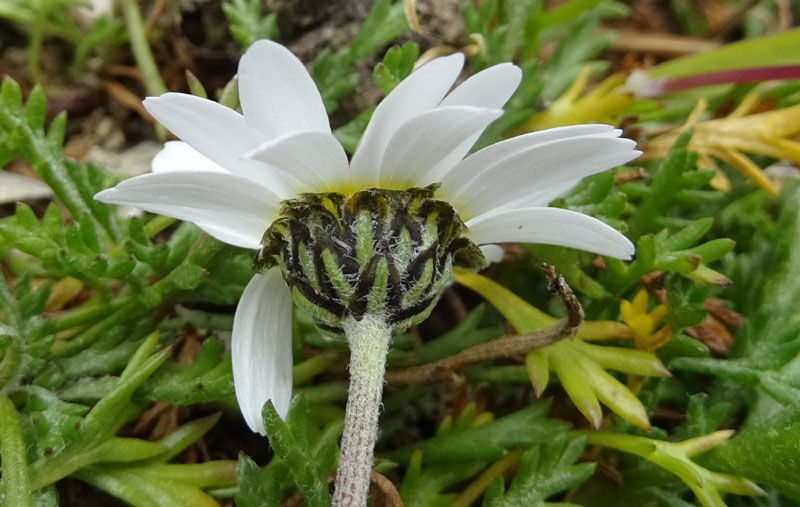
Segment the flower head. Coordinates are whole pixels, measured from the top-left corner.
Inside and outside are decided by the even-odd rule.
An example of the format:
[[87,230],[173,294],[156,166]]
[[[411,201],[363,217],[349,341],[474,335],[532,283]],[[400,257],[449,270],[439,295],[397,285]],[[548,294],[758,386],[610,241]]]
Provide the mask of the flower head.
[[671,335],[671,326],[667,325],[656,331],[656,329],[667,314],[667,307],[664,303],[657,305],[651,312],[647,311],[649,299],[646,289],[640,289],[635,296],[632,301],[620,300],[620,314],[625,323],[633,330],[636,347],[642,350],[653,351],[664,345]]
[[144,100],[148,112],[183,141],[169,142],[153,161],[153,173],[128,180],[95,196],[103,202],[125,204],[192,222],[219,240],[257,251],[255,266],[262,270],[247,284],[234,319],[232,353],[236,394],[250,428],[264,433],[260,415],[263,404],[271,399],[278,412],[285,415],[291,395],[291,299],[310,310],[323,330],[335,331],[342,318],[378,314],[396,330],[422,319],[436,301],[454,265],[475,269],[484,262],[477,246],[499,242],[536,242],[568,246],[620,258],[630,258],[634,246],[614,229],[593,218],[567,210],[543,206],[585,176],[625,163],[639,155],[633,141],[618,138],[620,131],[606,125],[584,125],[532,133],[503,141],[464,158],[485,128],[502,114],[502,107],[520,82],[521,71],[512,64],[501,64],[474,75],[448,93],[463,67],[462,54],[435,59],[421,67],[395,88],[376,109],[352,161],[332,134],[321,96],[302,63],[284,47],[268,40],[254,43],[241,59],[238,77],[242,114],[215,102],[175,92]]

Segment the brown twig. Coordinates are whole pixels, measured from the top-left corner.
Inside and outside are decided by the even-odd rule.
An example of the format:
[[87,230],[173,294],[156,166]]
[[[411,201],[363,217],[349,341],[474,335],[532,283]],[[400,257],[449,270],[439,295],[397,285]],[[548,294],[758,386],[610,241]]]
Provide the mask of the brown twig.
[[394,484],[387,478],[381,474],[373,470],[371,473],[371,485],[370,490],[375,498],[374,507],[403,507],[402,499]]
[[142,104],[142,99],[138,96],[120,84],[112,81],[102,80],[100,83],[101,88],[113,98],[128,108],[134,111],[147,121],[154,122],[154,120],[146,110]]
[[133,66],[115,64],[117,65],[110,65],[104,70],[109,74],[116,77],[124,77],[136,80],[138,82],[142,83],[142,78],[141,73],[137,67]]
[[630,182],[642,180],[646,179],[647,175],[646,171],[641,167],[639,167],[633,170],[617,173],[615,175],[615,184],[619,185]]
[[760,0],[749,0],[749,1],[735,8],[735,9],[732,13],[728,15],[726,19],[716,24],[708,26],[703,35],[705,39],[720,39],[724,37],[732,30],[739,26],[744,19],[750,9],[759,3]]
[[703,39],[658,33],[654,34],[624,30],[618,30],[616,38],[609,47],[612,51],[630,52],[669,57],[675,57],[704,52],[720,47],[720,43]]
[[156,0],[155,4],[151,12],[146,21],[145,26],[145,34],[149,39],[150,33],[160,17],[163,12],[167,2],[166,0]]
[[550,282],[550,289],[562,299],[567,311],[567,316],[552,326],[532,332],[518,335],[507,335],[483,344],[476,345],[455,355],[429,364],[398,370],[389,370],[386,374],[387,382],[397,384],[407,384],[428,381],[435,377],[448,378],[447,372],[456,372],[474,362],[517,355],[548,346],[575,333],[583,321],[583,310],[574,294],[561,276],[556,276],[551,266],[545,266],[545,272]]
[[773,33],[781,33],[789,30],[792,26],[792,6],[788,0],[774,0],[777,10],[777,17],[776,28]]

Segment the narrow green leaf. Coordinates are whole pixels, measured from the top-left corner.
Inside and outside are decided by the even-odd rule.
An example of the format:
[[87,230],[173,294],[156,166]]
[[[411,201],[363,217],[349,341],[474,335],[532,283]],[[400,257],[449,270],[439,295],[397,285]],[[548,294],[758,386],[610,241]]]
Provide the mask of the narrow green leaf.
[[47,103],[47,99],[44,91],[38,84],[30,92],[25,108],[25,118],[29,126],[35,131],[43,131],[45,122]]
[[24,439],[19,417],[13,403],[6,397],[0,395],[0,456],[2,456],[2,475],[0,479],[0,484],[3,494],[3,503],[7,506],[22,507],[31,506],[31,484],[26,453],[27,446]]
[[243,453],[240,453],[238,464],[238,484],[239,490],[235,497],[236,505],[242,507],[260,507],[266,505],[279,505],[281,498],[278,484],[274,481],[268,479],[264,470],[263,472],[254,461]]
[[672,60],[652,68],[648,73],[652,78],[665,77],[677,77],[725,70],[756,67],[800,64],[800,56],[795,50],[800,44],[800,29],[793,29],[773,36],[727,44],[717,49],[698,54]]
[[[298,487],[306,497],[306,504],[310,507],[326,507],[330,505],[330,496],[328,492],[327,470],[320,470],[307,448],[302,447],[296,436],[296,430],[292,428],[282,420],[273,407],[272,402],[268,400],[262,411],[262,415],[271,446],[275,452],[287,466]],[[289,420],[302,421],[299,415],[291,414],[296,411],[304,412],[308,408],[302,398],[296,396],[291,402]]]
[[566,422],[545,418],[550,402],[539,402],[521,410],[487,423],[460,431],[455,431],[385,453],[387,458],[400,463],[407,463],[415,449],[422,449],[426,461],[496,460],[504,457],[511,448],[521,445],[534,445],[548,441],[568,427]]

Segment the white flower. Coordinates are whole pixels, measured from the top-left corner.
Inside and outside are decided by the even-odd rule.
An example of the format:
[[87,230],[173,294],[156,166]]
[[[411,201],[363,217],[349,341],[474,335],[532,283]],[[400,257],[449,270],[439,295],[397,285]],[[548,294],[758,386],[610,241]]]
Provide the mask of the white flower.
[[[479,245],[501,242],[531,242],[567,246],[619,258],[630,258],[635,248],[622,234],[596,219],[572,211],[546,207],[547,203],[584,177],[620,165],[640,155],[633,141],[619,138],[620,131],[606,125],[587,125],[559,128],[523,135],[492,145],[464,158],[484,129],[502,114],[502,107],[520,83],[521,70],[512,64],[501,64],[479,72],[448,93],[463,66],[462,54],[433,59],[402,82],[379,104],[351,162],[332,133],[319,91],[301,62],[284,47],[271,41],[258,41],[249,48],[239,64],[239,92],[243,115],[213,101],[173,92],[144,100],[148,112],[183,141],[169,142],[153,161],[153,173],[132,178],[95,196],[103,202],[129,205],[194,223],[219,240],[244,248],[259,249],[263,234],[277,217],[279,203],[302,192],[336,191],[346,195],[371,187],[400,190],[441,182],[436,197],[453,205],[469,228],[470,240]],[[263,404],[270,398],[281,415],[286,414],[291,396],[291,295],[277,268],[255,275],[245,289],[234,319],[232,353],[236,394],[244,417],[252,430],[265,433],[260,414]]]

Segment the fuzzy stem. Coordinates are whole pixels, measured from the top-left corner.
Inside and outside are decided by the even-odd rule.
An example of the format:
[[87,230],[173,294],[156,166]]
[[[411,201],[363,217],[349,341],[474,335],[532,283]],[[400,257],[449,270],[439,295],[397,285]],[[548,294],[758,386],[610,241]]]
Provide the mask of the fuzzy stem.
[[333,507],[366,507],[367,497],[373,460],[373,453],[378,427],[378,418],[383,388],[386,357],[391,336],[391,328],[379,317],[367,315],[359,321],[349,318],[341,322],[350,346],[350,382],[342,442],[342,449],[337,473],[333,503]]

